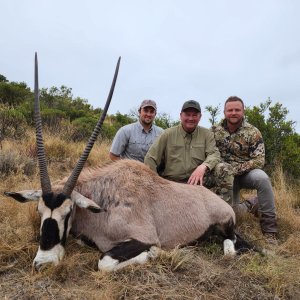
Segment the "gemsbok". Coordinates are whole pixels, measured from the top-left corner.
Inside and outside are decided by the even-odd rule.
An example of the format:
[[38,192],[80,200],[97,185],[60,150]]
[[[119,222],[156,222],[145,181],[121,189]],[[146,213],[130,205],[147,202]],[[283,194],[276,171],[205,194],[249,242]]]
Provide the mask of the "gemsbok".
[[69,178],[61,181],[52,188],[48,173],[42,134],[42,129],[39,102],[38,73],[37,53],[35,59],[35,114],[36,138],[41,185],[41,190],[25,190],[17,192],[4,192],[9,196],[20,202],[38,201],[38,211],[41,217],[40,237],[39,248],[32,264],[37,270],[42,265],[50,262],[56,264],[63,258],[66,240],[70,232],[75,237],[94,244],[103,253],[98,263],[99,270],[112,271],[133,263],[145,263],[148,258],[157,255],[159,248],[168,249],[193,243],[202,240],[215,233],[222,237],[225,254],[234,255],[236,252],[234,244],[237,238],[234,230],[235,224],[235,214],[232,207],[211,191],[202,186],[196,186],[173,182],[163,179],[141,162],[130,160],[122,160],[108,164],[103,167],[82,170],[95,141],[99,133],[108,109],[113,93],[118,73],[120,57],[117,64],[113,80],[105,107],[83,153]]

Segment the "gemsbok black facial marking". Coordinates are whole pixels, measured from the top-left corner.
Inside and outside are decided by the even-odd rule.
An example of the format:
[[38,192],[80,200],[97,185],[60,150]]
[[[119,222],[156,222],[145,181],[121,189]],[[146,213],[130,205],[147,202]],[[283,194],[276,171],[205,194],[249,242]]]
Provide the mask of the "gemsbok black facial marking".
[[43,195],[43,199],[46,206],[53,211],[55,209],[61,206],[63,203],[67,198],[67,196],[61,193],[56,195],[52,192]]
[[44,220],[44,221],[41,228],[40,247],[44,251],[52,249],[54,246],[60,243],[59,230],[58,225],[56,220],[49,218],[48,218]]

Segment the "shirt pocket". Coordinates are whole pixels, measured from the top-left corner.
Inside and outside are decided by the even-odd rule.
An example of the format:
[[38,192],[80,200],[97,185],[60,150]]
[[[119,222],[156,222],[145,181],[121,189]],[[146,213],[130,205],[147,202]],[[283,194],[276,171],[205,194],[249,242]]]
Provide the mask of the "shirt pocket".
[[201,164],[206,159],[205,146],[204,144],[194,144],[196,145],[191,145],[191,151],[190,149],[192,164],[197,166]]
[[168,157],[166,157],[166,160],[170,160],[170,162],[179,162],[183,161],[184,157],[184,156],[185,147],[182,145],[171,144],[173,145],[170,145],[168,153]]
[[134,140],[130,140],[132,141],[129,141],[127,152],[129,152],[131,156],[136,158],[137,159],[143,156],[143,144],[141,142]]

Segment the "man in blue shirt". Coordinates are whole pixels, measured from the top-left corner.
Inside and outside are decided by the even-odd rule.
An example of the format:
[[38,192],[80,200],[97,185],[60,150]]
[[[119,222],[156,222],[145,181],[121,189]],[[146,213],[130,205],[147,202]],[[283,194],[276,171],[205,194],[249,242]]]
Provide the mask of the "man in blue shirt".
[[111,160],[125,159],[124,158],[137,160],[143,162],[146,154],[148,150],[158,136],[162,133],[163,129],[153,124],[157,111],[157,107],[155,101],[151,100],[143,100],[138,111],[139,113],[139,119],[137,122],[121,127],[116,134],[112,143],[109,155]]

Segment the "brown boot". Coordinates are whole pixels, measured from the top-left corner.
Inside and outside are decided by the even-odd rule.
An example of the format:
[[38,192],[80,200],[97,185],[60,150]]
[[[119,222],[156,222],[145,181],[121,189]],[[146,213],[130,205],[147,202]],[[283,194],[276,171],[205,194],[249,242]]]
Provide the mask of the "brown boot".
[[263,233],[264,234],[271,234],[275,236],[276,236],[277,230],[277,226],[276,217],[274,216],[270,216],[263,214],[261,214],[260,219],[260,224],[261,230]]
[[245,205],[247,206],[248,212],[252,213],[255,217],[259,217],[259,210],[258,210],[259,208],[258,197],[255,197],[251,198],[247,200],[245,200]]
[[276,236],[276,233],[271,233],[265,232],[264,234],[263,232],[264,238],[266,243],[273,246],[277,246],[278,244],[278,240]]

